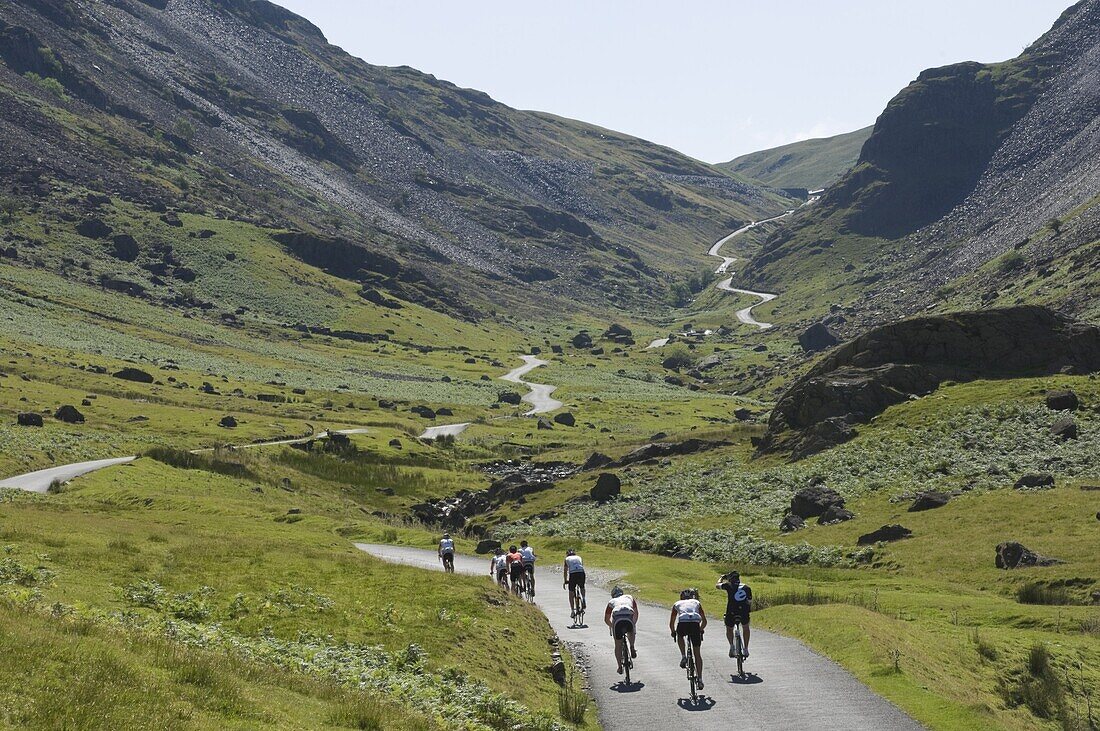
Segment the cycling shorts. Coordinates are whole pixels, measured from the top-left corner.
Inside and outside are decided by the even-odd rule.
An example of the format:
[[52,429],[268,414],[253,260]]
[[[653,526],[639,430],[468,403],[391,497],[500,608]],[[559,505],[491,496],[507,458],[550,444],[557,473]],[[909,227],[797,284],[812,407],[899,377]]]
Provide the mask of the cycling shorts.
[[569,590],[572,591],[576,587],[584,588],[585,584],[586,574],[583,572],[577,572],[568,574],[568,579],[567,581]]
[[496,578],[498,582],[503,581],[507,576],[507,569],[498,569],[496,572]]
[[454,556],[453,552],[445,551],[442,554],[442,560],[446,563],[454,564]]
[[518,580],[523,572],[523,568],[521,564],[517,563],[512,563],[509,568],[509,574],[513,580]]
[[634,631],[634,624],[632,620],[627,618],[616,619],[614,623],[614,639],[620,639]]
[[523,570],[532,576],[534,575],[534,570],[535,566],[534,563],[523,563]]
[[750,611],[746,608],[744,609],[736,610],[725,615],[725,625],[728,627],[733,627],[735,623],[735,620],[740,622],[742,625],[747,626],[750,624]]
[[701,623],[697,622],[682,622],[677,622],[676,631],[677,637],[685,637],[689,639],[695,644],[701,643],[702,639]]

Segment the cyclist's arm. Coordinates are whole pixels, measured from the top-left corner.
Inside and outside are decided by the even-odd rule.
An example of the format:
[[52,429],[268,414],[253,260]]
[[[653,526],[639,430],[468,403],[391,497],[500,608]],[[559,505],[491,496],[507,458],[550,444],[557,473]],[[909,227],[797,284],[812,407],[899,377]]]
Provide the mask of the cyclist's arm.
[[632,605],[633,603],[633,620],[635,625],[637,624],[639,617],[639,613],[638,606],[636,600],[633,600]]
[[612,612],[612,608],[610,604],[605,609],[604,621],[606,625],[610,627],[612,626],[612,620],[611,622]]
[[675,633],[677,621],[677,612],[675,608],[673,608],[671,613],[669,625],[670,632]]
[[705,629],[707,622],[707,618],[704,610],[700,607],[700,614],[701,618],[700,629],[701,630]]
[[562,568],[563,566],[563,588],[566,588],[568,584],[568,578],[569,574],[568,569],[568,564],[563,561]]

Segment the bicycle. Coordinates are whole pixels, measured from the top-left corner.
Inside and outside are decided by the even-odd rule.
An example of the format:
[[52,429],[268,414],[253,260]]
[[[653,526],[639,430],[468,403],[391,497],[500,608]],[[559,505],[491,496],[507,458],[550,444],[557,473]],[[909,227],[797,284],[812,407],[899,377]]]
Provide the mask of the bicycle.
[[[633,664],[629,648],[628,636],[624,635],[616,641],[618,657],[621,661],[624,671],[624,679],[626,685],[631,685],[631,680],[630,672],[633,667]],[[610,632],[614,635],[614,629]]]
[[575,613],[574,620],[574,627],[580,627],[584,626],[584,621],[585,601],[579,585],[575,585],[572,589],[574,600]]
[[[689,686],[690,700],[694,703],[698,701],[698,683],[699,679],[696,673],[696,667],[693,644],[690,637],[685,637],[686,665],[686,670]],[[676,640],[676,634],[673,632],[673,639]]]
[[453,554],[448,553],[444,553],[441,558],[445,573],[454,573],[454,558]]
[[509,589],[509,584],[508,579],[507,572],[498,572],[497,579],[497,583],[506,593]]
[[732,657],[736,658],[738,676],[745,677],[743,666],[745,658],[745,648],[742,629],[742,624],[740,618],[734,618],[733,635]]

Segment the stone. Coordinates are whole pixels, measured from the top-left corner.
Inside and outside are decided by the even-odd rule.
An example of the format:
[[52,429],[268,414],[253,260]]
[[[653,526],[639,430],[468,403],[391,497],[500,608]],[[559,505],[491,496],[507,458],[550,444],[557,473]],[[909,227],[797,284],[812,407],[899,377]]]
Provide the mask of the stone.
[[780,530],[783,532],[792,532],[800,529],[805,526],[804,520],[799,516],[789,512],[782,520],[780,524]]
[[806,330],[798,336],[798,342],[805,352],[809,353],[821,351],[836,345],[838,342],[837,338],[832,334],[824,323],[819,322],[812,325]]
[[93,239],[103,239],[110,235],[114,230],[100,218],[92,217],[83,220],[76,226],[76,231],[82,236]]
[[1011,541],[998,544],[996,548],[995,561],[996,568],[1008,570],[1023,567],[1048,566],[1063,563],[1058,559],[1042,556],[1030,550],[1018,542]]
[[597,502],[602,503],[610,499],[619,495],[621,490],[621,481],[619,477],[613,473],[604,472],[599,475],[594,486],[590,491],[590,497]]
[[912,531],[898,524],[885,525],[878,529],[869,533],[860,536],[857,540],[857,545],[872,545],[879,542],[886,542],[895,541],[910,537],[912,535]]
[[522,400],[521,394],[513,391],[505,391],[498,393],[497,402],[513,405],[519,405]]
[[183,223],[176,213],[169,211],[159,217],[162,222],[172,227],[182,227]]
[[1073,417],[1067,414],[1064,414],[1057,418],[1050,428],[1051,435],[1064,441],[1077,439],[1078,435],[1078,426]]
[[574,415],[570,412],[564,412],[557,414],[553,417],[553,421],[558,424],[570,427],[574,426],[576,422]]
[[436,416],[445,416],[449,417],[454,415],[453,410],[447,407],[442,407],[436,410]]
[[588,349],[592,347],[593,341],[590,335],[587,331],[580,331],[571,339],[571,343],[575,348],[582,349]]
[[289,515],[300,515],[302,512],[301,508],[289,508],[286,514]]
[[401,449],[403,448],[402,442],[397,438],[392,438],[388,443],[389,446],[394,448]]
[[128,262],[133,262],[138,258],[140,251],[140,247],[134,237],[128,234],[121,234],[113,237],[112,241],[113,245],[112,255],[117,259]]
[[491,539],[482,539],[477,544],[475,548],[475,554],[482,555],[488,554],[502,547],[500,541]]
[[112,374],[114,378],[130,381],[150,384],[154,382],[154,378],[151,374],[139,369],[131,367],[126,367]]
[[219,426],[226,428],[234,428],[238,426],[237,420],[232,415],[227,415],[222,418],[219,422]]
[[791,500],[790,510],[792,514],[804,519],[823,515],[830,508],[843,508],[845,503],[844,498],[830,488],[817,484],[802,489],[795,493]]
[[597,469],[609,465],[613,460],[608,455],[597,452],[593,452],[584,463],[581,468],[583,470],[590,470]]
[[55,418],[63,422],[73,424],[85,422],[85,416],[74,407],[70,405],[64,405],[55,412]]
[[409,409],[411,412],[425,419],[436,419],[436,412],[432,409],[426,406],[420,405],[416,405]]
[[553,426],[550,420],[544,417],[539,417],[537,420],[537,430],[552,430]]
[[850,520],[855,517],[854,513],[842,507],[835,505],[830,505],[818,518],[819,525],[830,525]]
[[40,427],[44,427],[44,422],[42,416],[39,414],[31,412],[24,412],[17,415],[17,423],[19,426]]
[[1059,390],[1048,392],[1045,397],[1045,404],[1049,409],[1059,411],[1074,411],[1078,409],[1080,405],[1079,397],[1071,390]]
[[908,507],[908,512],[919,512],[939,508],[944,506],[951,500],[951,494],[933,491],[926,491],[918,493],[912,504]]
[[1014,489],[1044,489],[1053,488],[1055,484],[1055,479],[1053,475],[1049,473],[1032,473],[1021,476],[1014,484]]
[[81,405],[85,407],[91,406],[92,402],[86,398],[81,401]]
[[733,413],[735,419],[739,421],[748,421],[752,419],[752,413],[749,409],[745,408],[737,408]]

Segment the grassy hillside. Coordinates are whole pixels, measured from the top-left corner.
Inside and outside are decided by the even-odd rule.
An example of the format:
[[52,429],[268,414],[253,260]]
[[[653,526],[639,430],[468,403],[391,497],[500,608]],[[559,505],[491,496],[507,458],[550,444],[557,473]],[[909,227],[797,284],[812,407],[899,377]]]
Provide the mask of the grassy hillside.
[[826,138],[812,139],[788,144],[766,150],[745,154],[725,163],[715,166],[776,188],[803,188],[814,190],[831,186],[855,165],[864,143],[871,134],[873,126],[851,132]]

